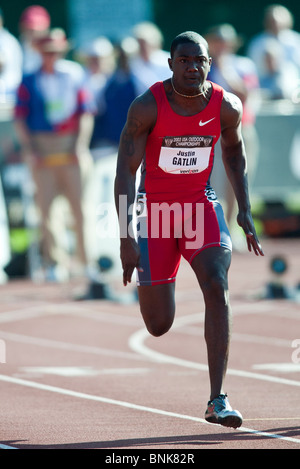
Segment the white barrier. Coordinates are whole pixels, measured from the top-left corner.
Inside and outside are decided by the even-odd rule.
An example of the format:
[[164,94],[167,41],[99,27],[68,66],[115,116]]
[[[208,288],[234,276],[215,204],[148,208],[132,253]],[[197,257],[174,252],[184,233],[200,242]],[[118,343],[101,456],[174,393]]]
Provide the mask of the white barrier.
[[256,119],[256,127],[259,140],[259,157],[256,169],[256,172],[252,187],[252,192],[266,201],[279,201],[284,203],[291,198],[299,197],[300,189],[300,104],[294,104],[288,101],[274,101],[263,105]]
[[106,277],[112,277],[121,276],[120,246],[118,222],[114,199],[114,183],[116,168],[117,154],[113,153],[102,157],[96,160],[94,169],[87,182],[86,186],[84,208],[87,220],[86,227],[86,244],[89,258],[102,261],[103,268],[111,262],[111,268],[105,271]]

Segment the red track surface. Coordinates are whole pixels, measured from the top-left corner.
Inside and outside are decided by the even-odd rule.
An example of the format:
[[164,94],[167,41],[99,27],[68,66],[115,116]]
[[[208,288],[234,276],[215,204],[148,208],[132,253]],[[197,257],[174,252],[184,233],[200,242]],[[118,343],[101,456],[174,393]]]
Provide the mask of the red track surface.
[[149,337],[140,317],[137,303],[124,305],[108,301],[73,302],[74,284],[55,285],[51,284],[35,285],[28,281],[11,282],[1,287],[0,324],[0,338],[6,349],[6,363],[0,363],[1,399],[0,448],[39,449],[72,449],[133,450],[142,449],[175,451],[181,449],[191,452],[202,449],[300,449],[300,410],[299,385],[300,354],[291,344],[300,337],[300,303],[287,300],[261,300],[256,298],[270,279],[269,262],[273,254],[286,254],[290,266],[284,280],[291,287],[300,281],[300,253],[298,240],[263,241],[266,257],[260,258],[248,253],[234,254],[230,275],[231,300],[234,314],[234,327],[226,388],[232,406],[240,410],[244,417],[243,427],[236,430],[206,423],[203,419],[209,393],[206,352],[203,336],[203,300],[192,271],[184,262],[180,268],[177,284],[177,306],[176,321],[171,331],[161,338]]

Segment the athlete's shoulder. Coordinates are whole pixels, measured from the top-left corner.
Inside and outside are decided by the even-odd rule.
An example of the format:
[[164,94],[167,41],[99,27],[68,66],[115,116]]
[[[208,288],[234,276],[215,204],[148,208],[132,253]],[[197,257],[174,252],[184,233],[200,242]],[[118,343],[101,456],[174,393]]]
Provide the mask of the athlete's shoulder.
[[242,112],[243,107],[240,98],[234,94],[230,92],[224,90],[223,97],[223,103],[222,103],[227,109],[233,111],[231,112],[235,112],[239,113]]
[[143,111],[148,108],[151,107],[155,106],[156,102],[153,94],[150,88],[143,93],[136,97],[133,101],[130,107],[134,109]]
[[222,104],[224,107],[238,111],[242,109],[242,104],[239,98],[234,94],[225,90],[223,87],[218,84],[214,82],[210,81],[212,88],[214,93],[219,95],[220,96],[222,100]]
[[150,131],[155,124],[157,116],[157,106],[156,101],[153,95],[149,89],[134,99],[129,108],[127,119],[127,124],[131,121],[135,121],[139,123],[141,130],[146,130]]
[[230,92],[224,90],[221,108],[221,121],[227,123],[231,123],[237,125],[239,124],[242,118],[243,108],[241,100],[234,94]]

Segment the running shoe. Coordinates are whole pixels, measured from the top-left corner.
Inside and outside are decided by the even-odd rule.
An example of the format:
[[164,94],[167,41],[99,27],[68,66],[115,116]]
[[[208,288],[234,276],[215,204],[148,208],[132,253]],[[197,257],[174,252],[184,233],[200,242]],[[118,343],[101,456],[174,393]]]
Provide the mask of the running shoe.
[[242,415],[236,410],[232,409],[227,398],[227,394],[220,394],[218,397],[208,402],[208,406],[205,414],[205,418],[207,422],[223,425],[223,426],[237,428],[241,426],[242,422]]

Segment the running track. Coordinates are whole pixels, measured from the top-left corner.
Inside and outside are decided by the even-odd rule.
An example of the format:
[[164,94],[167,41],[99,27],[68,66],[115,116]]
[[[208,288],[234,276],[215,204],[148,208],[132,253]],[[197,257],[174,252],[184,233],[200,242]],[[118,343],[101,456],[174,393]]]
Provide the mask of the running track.
[[168,334],[160,338],[149,337],[140,318],[137,304],[120,304],[108,301],[75,302],[72,298],[77,282],[60,285],[46,284],[33,285],[30,281],[17,281],[1,286],[0,323],[0,343],[5,354],[5,363],[0,363],[1,400],[0,449],[99,449],[111,451],[143,449],[174,452],[180,449],[191,452],[201,449],[300,449],[300,362],[300,353],[293,345],[300,336],[300,303],[287,300],[262,300],[257,297],[270,279],[268,264],[273,253],[286,254],[289,264],[289,269],[284,280],[289,285],[293,286],[300,281],[299,265],[300,257],[298,240],[268,240],[263,242],[266,257],[260,258],[248,253],[234,254],[230,275],[231,300],[234,314],[234,326],[228,374],[225,387],[232,405],[241,411],[244,417],[243,427],[236,430],[206,423],[203,419],[209,392],[205,345],[203,337],[203,301],[191,270],[184,262],[180,267],[177,284],[177,310],[175,325]]

